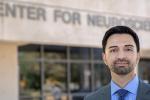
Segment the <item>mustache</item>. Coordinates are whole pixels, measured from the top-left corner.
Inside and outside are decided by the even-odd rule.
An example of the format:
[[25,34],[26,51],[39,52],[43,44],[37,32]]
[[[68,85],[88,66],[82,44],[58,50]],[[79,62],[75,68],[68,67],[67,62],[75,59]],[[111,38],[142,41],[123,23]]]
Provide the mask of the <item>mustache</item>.
[[128,63],[129,65],[130,61],[125,58],[120,59],[119,57],[118,59],[114,61],[114,64],[121,63]]

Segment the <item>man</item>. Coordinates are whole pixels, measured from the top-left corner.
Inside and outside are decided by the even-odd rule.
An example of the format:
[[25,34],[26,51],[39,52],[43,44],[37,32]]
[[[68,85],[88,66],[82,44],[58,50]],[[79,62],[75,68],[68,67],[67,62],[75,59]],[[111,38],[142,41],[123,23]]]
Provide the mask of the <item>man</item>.
[[103,59],[105,63],[109,68],[111,73],[111,81],[108,85],[103,87],[92,93],[86,96],[84,100],[150,100],[150,87],[149,85],[142,82],[138,77],[136,73],[136,68],[138,64],[140,57],[140,46],[139,39],[137,35],[133,30],[126,26],[116,26],[111,28],[105,33],[105,34],[102,41],[103,51]]

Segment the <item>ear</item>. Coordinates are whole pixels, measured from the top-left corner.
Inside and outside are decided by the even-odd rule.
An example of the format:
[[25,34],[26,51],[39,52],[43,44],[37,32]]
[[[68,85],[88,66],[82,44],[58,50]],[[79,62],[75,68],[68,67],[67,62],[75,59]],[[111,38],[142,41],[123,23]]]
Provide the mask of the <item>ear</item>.
[[102,56],[103,60],[106,65],[107,65],[106,55],[103,51]]

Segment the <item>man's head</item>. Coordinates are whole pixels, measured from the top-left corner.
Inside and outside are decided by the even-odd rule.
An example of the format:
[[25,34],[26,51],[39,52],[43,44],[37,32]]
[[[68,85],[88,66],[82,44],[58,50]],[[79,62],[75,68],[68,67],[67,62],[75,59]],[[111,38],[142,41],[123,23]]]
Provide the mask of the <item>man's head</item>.
[[117,34],[128,34],[132,36],[136,45],[137,49],[137,52],[141,51],[140,50],[140,46],[139,39],[136,33],[130,28],[126,26],[116,26],[111,28],[107,31],[106,32],[103,38],[102,43],[103,51],[105,54],[105,50],[108,38],[112,35]]
[[125,75],[133,71],[139,60],[139,56],[140,48],[139,39],[137,35],[133,30],[126,26],[116,26],[111,28],[106,32],[102,41],[103,51],[103,59],[106,65],[108,65],[111,72],[115,73],[119,75]]

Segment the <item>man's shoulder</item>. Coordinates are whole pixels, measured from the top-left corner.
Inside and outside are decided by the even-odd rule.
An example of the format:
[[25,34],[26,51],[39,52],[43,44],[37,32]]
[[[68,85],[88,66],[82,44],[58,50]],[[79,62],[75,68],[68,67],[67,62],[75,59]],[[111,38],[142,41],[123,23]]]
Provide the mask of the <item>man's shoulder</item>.
[[[138,100],[148,100],[149,100],[150,96],[150,84],[145,83],[140,80],[139,89],[137,90],[139,90],[137,95],[138,97],[137,96]],[[139,98],[140,98],[141,99],[139,99]]]
[[143,90],[147,89],[145,90],[150,91],[150,84],[146,83],[144,83],[144,82],[140,80],[140,86]]
[[105,92],[108,91],[109,87],[109,85],[107,85],[102,87],[101,87],[95,91],[91,93],[89,93],[89,94],[85,96],[84,100],[102,100],[100,99]]

